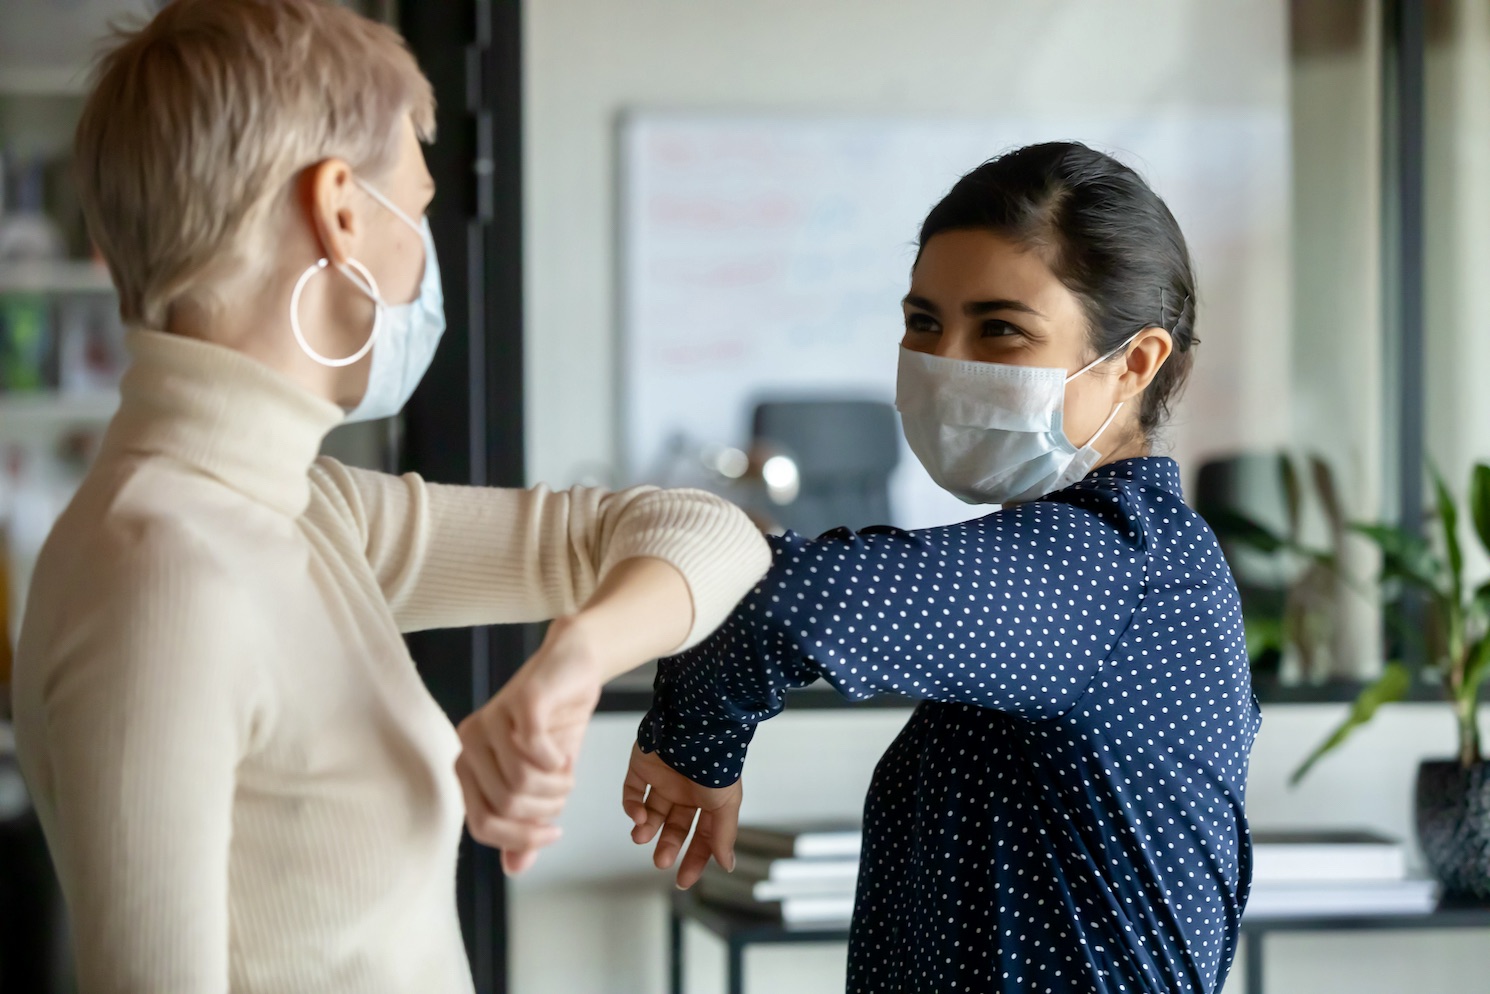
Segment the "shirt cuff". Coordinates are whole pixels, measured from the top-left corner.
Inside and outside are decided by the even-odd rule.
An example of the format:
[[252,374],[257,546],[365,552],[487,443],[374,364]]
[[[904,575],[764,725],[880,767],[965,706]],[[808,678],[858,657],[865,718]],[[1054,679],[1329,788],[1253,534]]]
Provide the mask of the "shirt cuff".
[[728,787],[739,780],[749,742],[754,735],[755,725],[743,725],[707,732],[683,732],[665,721],[654,709],[645,716],[638,732],[638,743],[643,753],[657,753],[666,764],[701,786],[716,788]]
[[654,702],[638,727],[637,744],[644,753],[655,753],[670,767],[702,786],[717,788],[730,786],[740,778],[748,746],[755,732],[756,724],[719,718],[707,718],[679,713],[672,705],[664,672],[660,667],[654,687]]

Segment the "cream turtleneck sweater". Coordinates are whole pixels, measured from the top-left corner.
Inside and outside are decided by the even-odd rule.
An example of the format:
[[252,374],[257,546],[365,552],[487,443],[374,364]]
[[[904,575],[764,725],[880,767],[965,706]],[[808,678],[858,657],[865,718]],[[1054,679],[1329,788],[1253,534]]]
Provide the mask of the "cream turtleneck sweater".
[[453,765],[460,747],[453,728],[422,684],[399,633],[423,629],[545,619],[577,610],[610,567],[631,557],[661,557],[684,574],[695,605],[690,645],[712,630],[768,566],[767,545],[739,510],[699,492],[463,489],[362,471],[315,457],[343,412],[236,352],[170,335],[137,333],[120,412],[109,428],[100,457],[50,538],[35,573],[16,663],[14,694],[19,754],[68,899],[84,994],[466,993],[472,986],[456,915],[453,879],[464,811]]

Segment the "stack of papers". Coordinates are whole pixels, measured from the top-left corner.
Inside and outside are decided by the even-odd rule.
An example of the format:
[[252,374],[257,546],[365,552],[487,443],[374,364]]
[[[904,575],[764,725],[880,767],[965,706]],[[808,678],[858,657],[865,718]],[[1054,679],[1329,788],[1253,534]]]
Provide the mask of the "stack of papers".
[[1245,913],[1248,918],[1309,917],[1430,913],[1437,905],[1438,891],[1435,881],[1414,877],[1408,872],[1406,848],[1402,841],[1368,831],[1332,830],[1262,831],[1253,831],[1253,884]]
[[736,869],[731,875],[711,862],[700,882],[698,891],[702,900],[795,925],[848,923],[852,916],[862,837],[859,826],[834,823],[788,826],[747,826],[740,829],[735,849]]

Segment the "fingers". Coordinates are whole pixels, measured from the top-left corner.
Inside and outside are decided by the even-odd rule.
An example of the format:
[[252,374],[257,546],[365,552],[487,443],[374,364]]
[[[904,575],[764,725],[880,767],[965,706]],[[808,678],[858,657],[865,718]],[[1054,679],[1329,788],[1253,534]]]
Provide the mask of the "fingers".
[[507,751],[488,746],[474,750],[477,756],[484,755],[491,758],[491,765],[499,776],[501,785],[507,793],[544,800],[565,799],[574,787],[574,776],[572,768],[562,768],[557,771],[541,769]]
[[632,820],[634,826],[631,833],[632,840],[639,845],[647,844],[656,836],[673,805],[634,768],[629,769],[623,784],[623,809]]
[[737,796],[732,802],[710,813],[709,839],[711,853],[720,866],[730,872],[734,871],[736,863],[734,851],[738,830],[740,800]]
[[529,869],[537,860],[538,852],[534,850],[504,850],[500,853],[502,869],[507,876],[517,876]]
[[495,752],[485,736],[488,726],[475,720],[462,723],[460,731],[464,747],[456,763],[456,771],[466,804],[468,826],[473,838],[486,845],[508,851],[535,851],[524,859],[503,859],[504,866],[520,872],[536,858],[536,850],[556,842],[562,833],[552,822],[561,815],[573,782],[572,774],[543,772],[526,763],[516,762]]
[[558,737],[553,731],[540,727],[532,717],[515,726],[512,744],[523,760],[541,772],[556,773],[563,771],[571,765],[571,759],[557,741]]
[[504,850],[536,850],[552,844],[562,835],[562,830],[555,826],[523,822],[501,816],[492,810],[472,778],[460,775],[459,780],[466,805],[468,827],[473,837],[483,844]]
[[644,845],[650,843],[663,828],[666,820],[675,807],[653,789],[648,795],[644,808],[644,820],[631,831],[633,842]]
[[696,807],[675,804],[666,814],[654,853],[654,865],[659,869],[668,869],[674,864],[692,827],[698,811]]
[[572,774],[542,773],[527,765],[495,753],[483,742],[478,741],[467,745],[457,760],[457,773],[462,779],[472,781],[492,813],[514,820],[546,823],[557,819],[562,812],[573,784]]
[[646,802],[648,786],[641,776],[632,770],[628,770],[623,783],[622,808],[634,825],[633,838],[635,838],[636,830],[646,824],[648,817]]
[[562,815],[567,803],[567,797],[545,798],[522,794],[512,794],[499,806],[493,808],[493,812],[516,821],[547,825],[556,822]]
[[481,736],[501,753],[507,754],[541,772],[558,773],[572,768],[594,707],[587,689],[581,688],[577,695],[573,688],[554,687],[546,684],[534,658],[491,700],[467,720],[480,728]]
[[489,713],[478,713],[460,724],[459,735],[464,748],[457,762],[457,773],[464,778],[473,780],[491,813],[517,821],[550,822],[560,815],[574,782],[572,769],[567,768],[557,772],[542,769],[526,759],[512,743],[512,737],[505,734],[511,726],[499,716],[494,717]]
[[705,811],[700,813],[694,834],[680,863],[676,879],[677,886],[681,889],[689,889],[700,878],[712,855],[711,829],[714,820],[713,813]]
[[502,752],[542,773],[560,773],[570,765],[570,758],[560,744],[561,732],[560,727],[552,727],[535,703],[515,694],[499,694],[492,703],[478,711],[476,717],[481,726],[483,736],[489,743],[501,745]]
[[494,815],[468,815],[467,822],[473,838],[487,846],[506,851],[536,850],[552,845],[562,837],[562,829],[557,826],[547,826],[515,821]]

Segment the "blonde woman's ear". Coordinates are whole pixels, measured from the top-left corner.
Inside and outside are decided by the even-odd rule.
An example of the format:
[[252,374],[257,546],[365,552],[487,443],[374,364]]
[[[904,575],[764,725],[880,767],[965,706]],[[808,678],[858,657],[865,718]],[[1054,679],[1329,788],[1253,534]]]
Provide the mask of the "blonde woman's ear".
[[332,264],[344,265],[353,254],[351,247],[360,231],[361,218],[354,192],[356,188],[353,171],[349,164],[339,158],[329,158],[307,168],[303,174],[300,202],[319,243],[321,252]]

